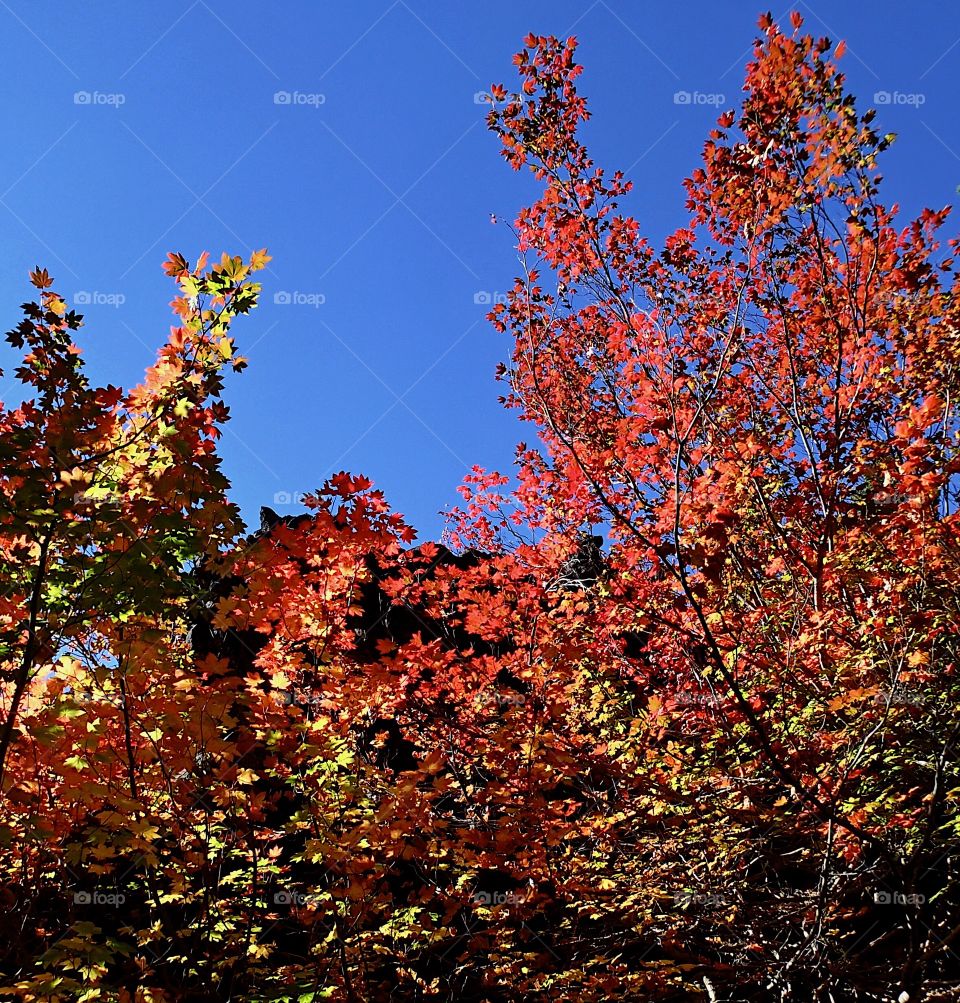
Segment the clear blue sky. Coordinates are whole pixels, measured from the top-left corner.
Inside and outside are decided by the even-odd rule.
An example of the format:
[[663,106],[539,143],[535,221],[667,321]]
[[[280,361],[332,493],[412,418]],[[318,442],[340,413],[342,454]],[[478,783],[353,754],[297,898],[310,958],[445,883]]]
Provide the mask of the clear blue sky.
[[[245,253],[266,245],[273,255],[261,308],[235,332],[252,366],[227,384],[233,416],[221,447],[236,499],[250,520],[264,502],[286,512],[281,493],[307,492],[339,468],[369,475],[428,538],[436,535],[467,466],[508,467],[519,429],[498,404],[493,369],[509,348],[486,324],[474,294],[506,289],[516,267],[509,230],[489,223],[490,212],[510,220],[535,188],[503,163],[473,95],[493,82],[513,83],[511,58],[527,31],[578,36],[593,119],[587,135],[598,163],[625,170],[637,185],[630,207],[654,239],[685,222],[681,181],[695,165],[720,101],[736,104],[759,10],[750,2],[643,3],[608,0],[460,3],[421,0],[263,3],[180,0],[159,4],[0,1],[0,48],[4,70],[0,196],[3,330],[16,323],[30,266],[46,265],[69,300],[86,293],[84,347],[94,379],[126,386],[135,384],[168,330],[171,287],[159,268],[167,250]],[[960,173],[956,83],[960,60],[960,7],[940,2],[819,3],[797,5],[813,31],[849,43],[843,67],[864,108],[879,91],[893,96],[879,108],[881,127],[901,137],[886,159],[887,201],[899,200],[907,212],[954,202]],[[0,385],[0,397],[14,395],[9,376]],[[679,90],[693,95],[688,104],[675,103]]]

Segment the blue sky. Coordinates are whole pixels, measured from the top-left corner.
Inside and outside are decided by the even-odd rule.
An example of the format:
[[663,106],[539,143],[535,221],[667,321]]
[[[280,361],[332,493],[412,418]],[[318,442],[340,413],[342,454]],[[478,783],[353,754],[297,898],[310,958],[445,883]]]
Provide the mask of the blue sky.
[[[0,45],[5,73],[0,160],[0,286],[4,331],[16,322],[29,268],[43,264],[87,318],[81,341],[95,380],[134,385],[169,329],[171,288],[160,267],[167,250],[245,253],[266,245],[273,255],[261,307],[235,331],[251,368],[227,382],[233,417],[221,446],[227,472],[248,521],[263,503],[285,512],[298,510],[292,499],[340,468],[369,475],[427,539],[443,528],[439,510],[456,502],[456,487],[470,464],[506,468],[521,430],[498,405],[493,370],[510,348],[487,324],[477,295],[507,289],[517,265],[510,232],[489,218],[510,219],[535,192],[532,181],[505,166],[473,95],[497,81],[513,85],[511,57],[528,31],[577,36],[591,111],[587,139],[599,164],[625,169],[637,186],[628,206],[654,240],[685,222],[681,180],[692,170],[719,107],[736,105],[760,7],[742,2],[631,3],[608,0],[461,3],[420,0],[262,3],[179,0],[162,4],[73,4],[0,0]],[[909,213],[954,202],[960,173],[955,87],[960,60],[960,6],[928,2],[820,3],[796,5],[813,31],[849,43],[843,66],[863,108],[877,103],[881,126],[900,135],[885,163],[886,197]],[[0,397],[15,395],[9,376],[0,383]]]

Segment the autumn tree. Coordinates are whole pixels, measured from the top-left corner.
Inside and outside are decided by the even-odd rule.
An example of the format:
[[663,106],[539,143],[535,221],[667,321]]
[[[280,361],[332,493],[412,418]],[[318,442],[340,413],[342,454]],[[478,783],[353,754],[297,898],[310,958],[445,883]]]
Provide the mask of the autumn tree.
[[248,262],[226,256],[209,270],[204,257],[193,269],[180,255],[170,255],[165,269],[179,284],[173,305],[178,321],[141,386],[129,392],[89,384],[74,336],[82,321],[55,292],[45,269],[31,274],[39,299],[24,306],[24,319],[6,338],[25,355],[16,373],[26,399],[0,412],[3,434],[0,473],[0,556],[2,571],[0,703],[0,867],[4,880],[3,941],[5,997],[21,990],[27,999],[75,999],[96,985],[115,961],[140,952],[174,910],[163,903],[177,902],[177,859],[188,873],[198,865],[181,851],[197,816],[200,790],[216,800],[216,783],[200,777],[204,760],[224,743],[223,694],[195,691],[196,672],[183,631],[192,565],[216,558],[236,537],[241,526],[216,454],[216,440],[228,412],[220,397],[223,367],[243,368],[230,334],[231,321],[254,308],[259,287],[249,278],[267,260],[261,251]]
[[[515,230],[528,267],[492,318],[514,341],[507,402],[532,424],[543,447],[519,451],[518,521],[562,537],[589,522],[609,525],[610,575],[591,615],[605,625],[612,646],[626,627],[645,638],[641,651],[622,666],[644,697],[641,742],[660,746],[681,790],[697,800],[699,821],[681,811],[670,824],[686,827],[673,867],[686,869],[692,898],[675,936],[737,970],[706,977],[796,1000],[839,989],[866,998],[932,999],[939,978],[957,979],[957,642],[957,393],[960,376],[954,241],[945,250],[937,237],[949,210],[927,211],[903,228],[881,200],[877,160],[893,139],[876,131],[873,110],[860,113],[835,64],[844,47],[802,34],[799,15],[790,34],[763,16],[741,110],[722,114],[686,187],[690,220],[655,250],[621,207],[631,183],[595,167],[577,133],[588,112],[576,85],[575,41],[530,35],[517,59],[522,93],[495,87],[491,121],[512,167],[529,167],[543,187],[542,197],[519,214]],[[477,477],[479,494],[496,495],[496,479]]]

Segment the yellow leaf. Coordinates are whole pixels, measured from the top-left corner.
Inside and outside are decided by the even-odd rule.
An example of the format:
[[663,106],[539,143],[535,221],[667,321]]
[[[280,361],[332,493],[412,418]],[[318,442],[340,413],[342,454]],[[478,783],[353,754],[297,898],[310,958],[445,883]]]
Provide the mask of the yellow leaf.
[[263,269],[272,258],[264,248],[260,250],[253,252],[250,259],[250,270],[254,271]]

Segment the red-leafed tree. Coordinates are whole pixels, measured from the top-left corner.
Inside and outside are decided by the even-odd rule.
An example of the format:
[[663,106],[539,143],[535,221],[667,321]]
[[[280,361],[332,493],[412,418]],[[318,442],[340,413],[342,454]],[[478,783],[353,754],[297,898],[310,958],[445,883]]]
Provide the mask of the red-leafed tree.
[[699,817],[672,816],[687,828],[672,866],[689,866],[690,907],[676,937],[735,969],[741,995],[750,984],[793,1000],[835,990],[915,1000],[945,972],[956,980],[957,893],[957,515],[960,354],[954,245],[937,242],[948,211],[928,211],[904,227],[880,201],[876,160],[893,138],[875,132],[873,111],[859,113],[830,55],[831,43],[804,35],[796,14],[791,35],[764,16],[739,113],[725,112],[705,146],[703,164],[686,182],[690,221],[655,251],[620,207],[630,182],[596,168],[577,134],[587,109],[576,88],[575,41],[531,36],[516,61],[524,84],[518,96],[498,87],[490,119],[514,168],[528,166],[543,185],[542,198],[521,212],[515,227],[529,267],[492,319],[514,339],[507,402],[535,427],[545,449],[520,451],[519,520],[564,536],[586,521],[609,525],[610,573],[593,614],[592,630],[639,632],[643,649],[623,666],[645,697],[644,742],[659,733]]

